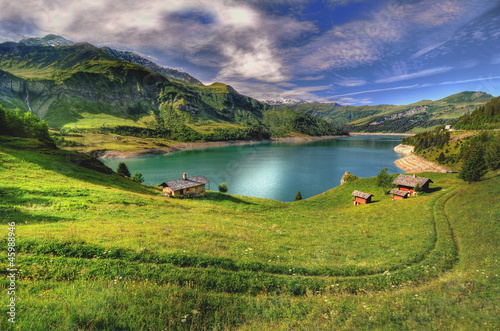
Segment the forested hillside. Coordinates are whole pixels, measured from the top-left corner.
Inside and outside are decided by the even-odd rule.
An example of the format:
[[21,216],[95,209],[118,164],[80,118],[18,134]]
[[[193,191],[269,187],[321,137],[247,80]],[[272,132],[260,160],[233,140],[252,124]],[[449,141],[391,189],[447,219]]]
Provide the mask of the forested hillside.
[[466,91],[438,100],[424,100],[408,105],[343,106],[336,103],[298,103],[285,106],[291,109],[298,110],[340,125],[344,125],[348,131],[359,132],[418,132],[424,129],[451,123],[463,115],[471,112],[477,107],[489,101],[492,96],[483,92],[474,92]]

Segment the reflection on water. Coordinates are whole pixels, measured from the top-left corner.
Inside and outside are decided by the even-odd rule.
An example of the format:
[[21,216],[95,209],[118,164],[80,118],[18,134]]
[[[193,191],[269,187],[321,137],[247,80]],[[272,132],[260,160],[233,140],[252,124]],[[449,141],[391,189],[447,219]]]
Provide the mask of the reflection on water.
[[[227,193],[274,199],[281,201],[292,201],[299,189],[304,199],[321,193],[340,184],[340,179],[346,170],[359,177],[369,177],[377,175],[381,169],[388,168],[389,173],[404,172],[395,166],[394,161],[402,156],[392,149],[401,142],[402,136],[356,136],[305,143],[271,143],[207,148],[198,150],[189,150],[169,154],[127,159],[125,161],[131,173],[137,171],[142,173],[145,179],[144,184],[153,185],[169,180],[180,179],[183,172],[187,172],[188,176],[205,175],[211,182],[211,190],[217,190],[219,183],[226,182],[229,189]],[[116,170],[118,163],[124,161],[105,159],[107,165]]]

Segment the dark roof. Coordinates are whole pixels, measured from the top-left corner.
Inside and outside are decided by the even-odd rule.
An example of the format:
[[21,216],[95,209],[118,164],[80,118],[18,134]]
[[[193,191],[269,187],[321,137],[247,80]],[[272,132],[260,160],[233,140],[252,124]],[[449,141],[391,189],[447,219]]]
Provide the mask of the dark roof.
[[421,187],[428,183],[433,183],[433,181],[427,178],[410,176],[408,175],[399,175],[393,182],[393,184],[398,185],[410,187],[415,187],[417,183],[418,183],[420,187]]
[[373,196],[372,194],[361,192],[357,190],[356,190],[351,194],[354,196],[359,197],[364,199],[368,199],[369,197]]
[[390,194],[393,194],[399,196],[403,196],[403,197],[407,195],[408,195],[409,191],[404,191],[396,189],[392,189],[390,192]]
[[172,190],[177,191],[183,189],[194,187],[204,184],[206,184],[210,183],[206,177],[202,176],[194,176],[196,177],[191,177],[186,179],[182,179],[170,181],[163,182],[160,186],[165,187],[170,187]]

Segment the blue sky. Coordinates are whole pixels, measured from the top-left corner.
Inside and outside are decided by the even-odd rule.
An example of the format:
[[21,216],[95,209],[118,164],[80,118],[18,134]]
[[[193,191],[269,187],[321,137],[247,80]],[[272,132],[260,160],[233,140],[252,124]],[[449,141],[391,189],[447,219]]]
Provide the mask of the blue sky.
[[124,50],[132,50],[149,57],[159,64],[186,71],[206,84],[219,81],[229,84],[241,92],[261,100],[293,99],[358,105],[389,104],[405,104],[425,99],[437,99],[466,90],[483,91],[498,97],[500,88],[500,0],[333,0],[313,1],[291,0],[147,0],[143,1],[67,0],[63,1],[23,0],[14,1],[0,0],[0,41],[17,41],[25,36],[43,36],[52,32],[75,42],[86,41],[98,46],[108,46]]

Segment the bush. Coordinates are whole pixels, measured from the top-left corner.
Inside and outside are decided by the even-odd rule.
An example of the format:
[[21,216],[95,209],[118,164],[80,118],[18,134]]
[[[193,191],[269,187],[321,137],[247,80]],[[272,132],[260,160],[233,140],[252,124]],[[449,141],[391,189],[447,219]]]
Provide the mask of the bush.
[[294,201],[298,201],[303,199],[302,198],[300,190],[299,190],[296,195]]
[[144,181],[143,175],[141,173],[135,172],[133,176],[132,175],[132,180],[133,180],[139,183],[143,183]]
[[224,193],[226,193],[228,190],[227,184],[224,181],[223,183],[219,185],[218,190],[219,188],[219,192]]

